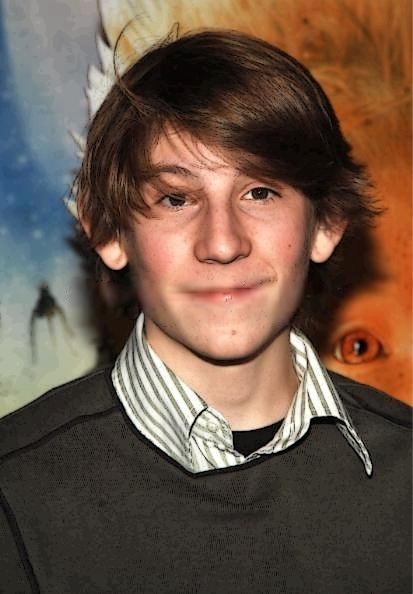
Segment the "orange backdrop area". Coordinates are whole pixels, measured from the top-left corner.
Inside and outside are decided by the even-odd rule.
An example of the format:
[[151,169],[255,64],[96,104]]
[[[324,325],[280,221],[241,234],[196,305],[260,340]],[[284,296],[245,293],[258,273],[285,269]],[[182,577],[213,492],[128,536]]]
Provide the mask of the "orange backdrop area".
[[[328,366],[334,370],[384,390],[404,401],[411,402],[411,361],[412,351],[411,314],[411,46],[411,9],[408,0],[262,0],[258,3],[253,0],[205,0],[197,2],[183,0],[166,4],[158,1],[117,3],[101,0],[102,23],[112,48],[120,33],[129,21],[119,46],[120,58],[127,63],[136,53],[137,39],[142,49],[164,34],[177,22],[181,31],[211,26],[237,29],[259,36],[281,47],[307,65],[326,90],[334,105],[357,158],[368,166],[376,195],[385,211],[366,242],[352,246],[350,266],[358,267],[359,284],[356,291],[349,292],[341,305],[330,312],[321,312],[328,333],[318,345]],[[365,268],[360,267],[360,261],[365,261]],[[366,249],[373,253],[366,258]]]

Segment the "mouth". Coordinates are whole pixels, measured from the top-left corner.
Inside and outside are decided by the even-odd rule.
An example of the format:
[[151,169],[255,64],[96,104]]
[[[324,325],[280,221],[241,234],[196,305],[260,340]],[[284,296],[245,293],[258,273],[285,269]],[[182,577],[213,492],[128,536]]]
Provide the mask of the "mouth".
[[191,291],[191,294],[194,298],[206,301],[221,303],[225,303],[244,300],[252,296],[260,290],[266,281],[261,281],[248,286],[236,286],[209,288],[199,290]]

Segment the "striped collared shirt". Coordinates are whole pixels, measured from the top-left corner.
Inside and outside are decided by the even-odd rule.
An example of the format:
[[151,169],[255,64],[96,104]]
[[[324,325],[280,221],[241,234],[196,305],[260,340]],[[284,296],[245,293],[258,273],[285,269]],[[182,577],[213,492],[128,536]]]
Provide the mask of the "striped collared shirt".
[[144,336],[144,317],[141,313],[131,336],[116,361],[112,374],[114,387],[129,417],[138,430],[153,443],[188,470],[194,473],[237,465],[256,459],[264,455],[280,452],[292,446],[307,433],[312,419],[323,417],[333,417],[337,419],[336,427],[363,462],[367,475],[372,473],[372,465],[369,454],[348,415],[327,372],[310,343],[303,334],[294,329],[290,333],[290,342],[294,363],[300,384],[283,422],[271,441],[246,457],[234,450],[232,432],[228,422],[218,411],[211,407],[168,368],[149,345]]

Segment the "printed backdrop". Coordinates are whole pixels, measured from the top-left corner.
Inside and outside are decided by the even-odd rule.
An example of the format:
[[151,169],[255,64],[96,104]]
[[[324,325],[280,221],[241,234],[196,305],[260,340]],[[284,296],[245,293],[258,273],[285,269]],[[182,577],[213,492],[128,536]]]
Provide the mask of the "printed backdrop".
[[[83,91],[88,63],[96,60],[94,33],[98,19],[96,3],[79,0],[69,3],[4,0],[1,7],[0,40],[0,122],[2,133],[0,139],[1,168],[0,175],[0,261],[1,265],[0,288],[1,327],[0,332],[0,410],[3,414],[21,405],[52,386],[84,373],[94,366],[96,358],[91,331],[85,323],[85,305],[80,285],[82,281],[78,258],[66,242],[71,232],[71,219],[61,201],[71,181],[71,173],[76,164],[76,154],[67,129],[73,127],[82,129],[87,118],[86,103]],[[62,316],[57,313],[50,319],[50,328],[46,317],[33,316],[42,283],[48,284],[67,320],[67,329],[62,322]]]
[[182,29],[204,26],[222,26],[243,29],[276,43],[307,64],[329,92],[360,158],[370,165],[378,196],[387,210],[366,244],[354,245],[352,266],[357,267],[359,260],[374,262],[375,274],[367,267],[358,271],[361,282],[358,291],[349,291],[345,302],[330,319],[324,314],[328,331],[319,344],[328,365],[338,371],[377,386],[408,402],[411,398],[411,278],[408,273],[411,261],[410,199],[411,185],[409,117],[410,87],[410,19],[408,2],[361,0],[313,0],[263,0],[258,11],[253,0],[183,0],[169,3],[159,0],[101,0],[99,10],[95,0],[63,2],[52,0],[2,0],[0,7],[0,155],[0,415],[17,408],[53,386],[83,374],[116,355],[129,328],[131,320],[114,311],[110,290],[93,287],[93,274],[73,241],[75,222],[62,203],[80,159],[69,130],[82,134],[89,117],[85,89],[89,64],[101,68],[94,36],[102,29],[112,45],[129,19],[135,19],[119,49],[126,63],[135,52],[157,40],[178,20]]

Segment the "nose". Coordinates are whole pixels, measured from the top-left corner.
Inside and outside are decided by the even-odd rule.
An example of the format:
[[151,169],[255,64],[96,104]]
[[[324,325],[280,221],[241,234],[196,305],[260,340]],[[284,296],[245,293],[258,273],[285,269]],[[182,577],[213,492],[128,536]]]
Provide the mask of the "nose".
[[251,242],[245,224],[237,216],[230,204],[227,204],[208,209],[201,221],[198,230],[198,236],[195,245],[195,254],[198,260],[207,263],[214,263],[227,264],[237,260],[248,256],[251,251]]

